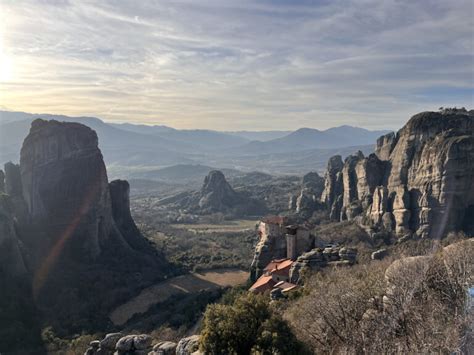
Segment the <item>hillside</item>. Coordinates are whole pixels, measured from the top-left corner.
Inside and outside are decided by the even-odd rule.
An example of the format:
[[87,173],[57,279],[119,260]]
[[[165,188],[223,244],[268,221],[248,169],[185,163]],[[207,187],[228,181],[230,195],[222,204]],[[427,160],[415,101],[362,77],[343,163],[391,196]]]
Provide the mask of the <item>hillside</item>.
[[[77,122],[85,124],[97,132],[105,162],[115,176],[131,178],[160,179],[153,174],[162,175],[166,172],[155,172],[159,169],[175,165],[203,165],[223,169],[233,169],[245,171],[262,170],[272,174],[299,173],[303,174],[309,171],[308,164],[312,164],[312,169],[322,170],[329,155],[340,154],[346,155],[358,150],[368,151],[374,148],[366,146],[385,131],[370,131],[359,128],[344,126],[322,131],[307,128],[303,128],[293,132],[282,131],[230,132],[221,132],[209,130],[179,130],[165,126],[149,126],[129,123],[119,124],[107,123],[95,117],[70,117],[61,115],[41,114],[33,114],[18,112],[0,111],[0,161],[18,161],[20,145],[28,133],[30,124],[35,118],[52,119],[69,122]],[[184,174],[179,178],[187,178]],[[261,139],[252,142],[251,139]],[[184,168],[183,173],[188,173]]]

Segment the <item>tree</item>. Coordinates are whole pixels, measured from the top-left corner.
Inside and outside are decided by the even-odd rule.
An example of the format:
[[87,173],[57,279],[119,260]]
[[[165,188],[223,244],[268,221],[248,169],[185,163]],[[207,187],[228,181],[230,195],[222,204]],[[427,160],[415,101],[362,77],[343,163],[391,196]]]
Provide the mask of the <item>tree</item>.
[[238,298],[232,305],[215,304],[208,306],[204,316],[203,327],[201,334],[201,349],[207,354],[234,354],[238,355],[257,354],[299,354],[299,344],[286,322],[269,307],[268,297],[248,293]]

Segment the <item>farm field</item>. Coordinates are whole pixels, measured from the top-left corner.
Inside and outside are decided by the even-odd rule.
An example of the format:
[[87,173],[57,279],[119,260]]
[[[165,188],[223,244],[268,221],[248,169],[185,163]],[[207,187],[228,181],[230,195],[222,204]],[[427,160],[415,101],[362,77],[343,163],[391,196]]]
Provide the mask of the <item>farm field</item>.
[[233,232],[238,232],[255,230],[256,225],[258,221],[256,220],[251,220],[244,219],[240,220],[236,220],[226,221],[222,223],[216,224],[207,224],[209,223],[201,224],[171,224],[171,227],[178,229],[184,229],[195,233],[212,232],[224,233]]
[[115,325],[123,325],[136,314],[144,313],[153,305],[166,301],[169,297],[179,294],[187,294],[196,293],[205,290],[210,290],[223,287],[240,285],[245,283],[249,276],[249,272],[238,269],[230,268],[228,269],[211,270],[203,272],[197,272],[178,276],[151,286],[143,290],[140,294],[118,307],[110,313],[109,317]]

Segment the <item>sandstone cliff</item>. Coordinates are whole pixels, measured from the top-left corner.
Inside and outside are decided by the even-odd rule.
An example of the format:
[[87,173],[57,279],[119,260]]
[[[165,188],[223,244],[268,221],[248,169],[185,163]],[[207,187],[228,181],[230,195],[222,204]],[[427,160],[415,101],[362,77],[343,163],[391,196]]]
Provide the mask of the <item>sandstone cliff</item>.
[[[163,276],[166,272],[167,264],[141,234],[130,215],[129,202],[129,187],[127,181],[114,181],[109,184],[96,133],[91,129],[81,124],[36,119],[32,124],[29,134],[23,143],[19,167],[10,163],[5,166],[6,175],[5,190],[11,200],[11,209],[18,226],[18,238],[24,245],[22,256],[25,260],[25,267],[33,278],[33,292],[38,306],[49,319],[62,319],[61,325],[73,323],[80,317],[88,316],[91,309],[99,309],[92,318],[100,318],[124,290],[131,292]],[[12,223],[4,223],[3,228],[9,231],[9,239],[14,240]]]
[[320,199],[324,188],[324,184],[325,180],[319,176],[316,172],[311,172],[303,176],[301,183],[301,190],[297,196],[290,196],[289,205],[289,209],[293,210],[302,215],[306,217],[310,217],[314,211],[320,208]]
[[189,194],[172,202],[179,207],[190,213],[201,215],[205,215],[215,213],[221,213],[235,217],[249,215],[264,214],[266,210],[264,203],[252,198],[241,192],[235,191],[227,181],[223,173],[217,170],[213,170],[205,177],[202,188],[193,194]]
[[472,235],[474,230],[474,113],[463,110],[449,110],[441,112],[423,112],[412,117],[406,125],[395,134],[388,134],[378,139],[375,153],[366,158],[361,153],[348,157],[342,166],[340,157],[334,157],[329,161],[322,201],[328,206],[333,220],[348,220],[357,218],[361,223],[375,230],[384,229],[401,236],[414,233],[421,237],[441,238],[450,231],[463,231]]

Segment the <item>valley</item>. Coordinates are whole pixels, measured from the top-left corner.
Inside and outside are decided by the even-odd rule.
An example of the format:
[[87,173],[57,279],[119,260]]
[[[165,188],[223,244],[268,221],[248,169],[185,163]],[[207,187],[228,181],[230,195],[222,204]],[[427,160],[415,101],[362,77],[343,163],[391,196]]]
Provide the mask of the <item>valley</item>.
[[[96,132],[83,124],[40,119],[34,121],[21,149],[20,165],[8,162],[2,175],[0,207],[2,227],[6,232],[3,264],[14,286],[1,302],[25,308],[24,321],[14,332],[24,334],[39,353],[94,352],[92,339],[115,337],[114,347],[128,336],[146,340],[147,351],[158,340],[177,344],[192,341],[194,348],[211,346],[210,334],[224,325],[211,317],[244,317],[261,312],[285,327],[273,329],[299,352],[304,343],[316,349],[313,336],[328,349],[341,346],[327,319],[338,318],[339,306],[345,312],[357,314],[360,319],[346,330],[347,319],[342,319],[338,325],[349,336],[378,337],[379,333],[367,329],[393,316],[400,309],[385,300],[401,296],[395,290],[405,287],[398,270],[406,263],[419,265],[442,276],[427,280],[414,266],[400,272],[411,274],[437,298],[438,287],[461,288],[451,299],[420,303],[419,307],[462,307],[463,285],[472,283],[472,175],[472,111],[448,109],[437,112],[424,112],[414,116],[396,133],[385,134],[376,141],[374,152],[367,155],[360,150],[346,157],[336,155],[329,158],[323,172],[280,174],[223,168],[218,170],[210,165],[182,164],[146,169],[130,167],[131,180],[110,180]],[[388,342],[363,343],[372,349],[400,346],[399,335],[393,335]],[[337,287],[349,288],[354,296],[349,300],[338,298]],[[323,306],[319,299],[326,300],[326,311],[315,314],[309,305]],[[457,275],[448,286],[443,284],[445,271]],[[407,317],[419,318],[418,309],[410,309]],[[459,327],[468,320],[462,317],[451,320]],[[228,325],[234,335],[239,325],[237,321]],[[439,320],[429,318],[430,327],[439,327]],[[259,326],[271,327],[264,318],[258,318]],[[459,256],[461,264],[452,264],[454,256]],[[319,321],[315,328],[307,314]],[[400,332],[395,324],[386,332]],[[434,156],[439,165],[432,165],[429,157]],[[16,292],[23,292],[21,297],[11,301]],[[362,333],[353,333],[359,323]],[[439,343],[438,348],[454,346]],[[37,330],[27,336],[29,328]],[[334,287],[333,279],[342,284]]]
[[445,354],[474,355],[474,2],[470,0],[258,1],[133,0],[0,0],[0,167],[0,355],[354,355]]

